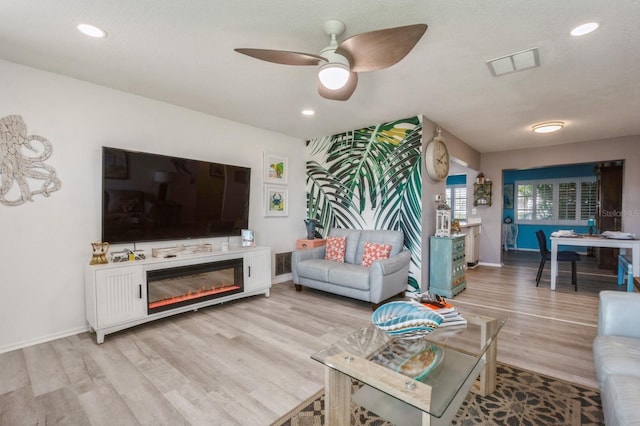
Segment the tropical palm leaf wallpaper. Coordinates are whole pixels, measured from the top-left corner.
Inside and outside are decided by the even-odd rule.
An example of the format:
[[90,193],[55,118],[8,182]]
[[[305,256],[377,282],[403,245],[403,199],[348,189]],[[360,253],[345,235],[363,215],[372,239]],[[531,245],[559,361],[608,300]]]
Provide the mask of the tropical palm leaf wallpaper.
[[417,116],[307,141],[307,217],[318,221],[325,235],[331,227],[363,229],[381,229],[402,230],[405,236],[405,245],[411,253],[412,260],[408,285],[410,291],[420,291],[422,215],[421,192],[421,166],[422,118]]

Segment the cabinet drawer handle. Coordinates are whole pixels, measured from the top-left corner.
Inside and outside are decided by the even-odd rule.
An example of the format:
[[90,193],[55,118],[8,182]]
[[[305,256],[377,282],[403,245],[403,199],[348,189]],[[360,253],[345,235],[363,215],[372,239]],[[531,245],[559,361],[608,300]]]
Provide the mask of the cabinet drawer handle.
[[142,299],[142,286],[140,283],[139,288],[139,298]]
[[248,266],[248,277],[251,277],[251,266]]

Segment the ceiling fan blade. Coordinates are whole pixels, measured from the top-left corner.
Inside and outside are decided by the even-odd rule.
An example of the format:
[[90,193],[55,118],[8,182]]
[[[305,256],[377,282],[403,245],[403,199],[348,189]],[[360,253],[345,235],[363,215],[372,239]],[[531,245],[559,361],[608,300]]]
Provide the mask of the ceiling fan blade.
[[340,44],[336,52],[345,56],[349,59],[352,72],[367,72],[387,68],[397,63],[409,53],[428,29],[425,23],[368,32],[359,34],[345,40]]
[[349,99],[354,92],[357,86],[358,80],[358,75],[354,72],[350,72],[349,78],[346,84],[342,88],[335,90],[328,89],[319,82],[318,83],[318,93],[324,98],[331,100],[345,101]]
[[270,62],[287,65],[317,65],[321,62],[326,62],[326,59],[320,56],[312,54],[286,51],[262,49],[244,48],[236,48],[235,51],[249,56],[258,59]]

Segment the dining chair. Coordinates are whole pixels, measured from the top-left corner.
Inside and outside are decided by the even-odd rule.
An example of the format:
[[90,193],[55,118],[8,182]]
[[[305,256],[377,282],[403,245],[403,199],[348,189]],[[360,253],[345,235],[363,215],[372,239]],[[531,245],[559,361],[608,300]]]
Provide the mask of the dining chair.
[[[547,260],[551,260],[551,252],[547,249],[546,236],[542,230],[537,230],[536,235],[541,256],[541,261],[538,270],[536,280],[536,287],[538,287],[545,264]],[[577,292],[577,281],[576,262],[581,260],[580,254],[574,251],[558,251],[557,256],[557,261],[570,261],[572,264],[572,284]]]

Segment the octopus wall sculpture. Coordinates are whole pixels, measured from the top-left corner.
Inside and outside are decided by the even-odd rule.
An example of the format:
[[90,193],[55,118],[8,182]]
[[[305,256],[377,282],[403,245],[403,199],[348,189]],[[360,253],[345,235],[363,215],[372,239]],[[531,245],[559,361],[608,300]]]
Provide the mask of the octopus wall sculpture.
[[[54,168],[44,163],[52,155],[52,144],[46,139],[37,135],[28,136],[26,125],[20,115],[10,115],[0,119],[0,203],[10,206],[16,206],[32,200],[32,196],[39,194],[49,196],[51,192],[57,191],[61,185]],[[33,190],[30,185],[34,185]]]

